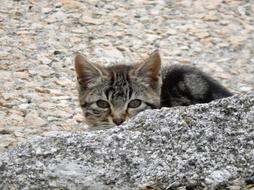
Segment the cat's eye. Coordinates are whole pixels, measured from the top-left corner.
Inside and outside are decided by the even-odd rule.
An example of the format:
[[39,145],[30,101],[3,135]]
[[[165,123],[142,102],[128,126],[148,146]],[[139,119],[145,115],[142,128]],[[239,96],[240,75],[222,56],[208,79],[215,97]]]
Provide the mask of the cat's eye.
[[108,102],[103,100],[98,100],[96,103],[98,107],[103,108],[109,108],[110,106]]
[[140,106],[142,102],[142,101],[138,99],[133,99],[135,100],[131,100],[128,105],[129,108],[136,108]]

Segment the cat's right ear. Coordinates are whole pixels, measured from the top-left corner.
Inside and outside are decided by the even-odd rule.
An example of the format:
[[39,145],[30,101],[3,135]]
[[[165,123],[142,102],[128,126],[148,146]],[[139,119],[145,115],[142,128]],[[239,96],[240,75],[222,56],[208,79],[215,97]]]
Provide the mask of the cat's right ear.
[[75,68],[77,76],[77,79],[80,85],[85,88],[95,86],[101,79],[103,75],[103,70],[100,66],[93,64],[89,63],[84,56],[83,56],[79,54],[75,56]]
[[161,81],[160,73],[161,67],[161,60],[160,55],[158,51],[154,51],[145,61],[138,64],[134,65],[133,74],[134,76],[138,76],[140,78],[148,84],[154,88],[157,88]]

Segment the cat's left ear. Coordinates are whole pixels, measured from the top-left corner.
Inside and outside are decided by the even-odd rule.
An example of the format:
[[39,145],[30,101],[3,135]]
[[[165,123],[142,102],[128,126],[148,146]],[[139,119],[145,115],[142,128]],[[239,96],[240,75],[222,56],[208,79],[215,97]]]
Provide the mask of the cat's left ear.
[[160,78],[161,60],[158,50],[156,50],[143,62],[135,65],[134,68],[134,72],[137,77],[141,77],[149,84],[153,86],[155,83],[159,82]]

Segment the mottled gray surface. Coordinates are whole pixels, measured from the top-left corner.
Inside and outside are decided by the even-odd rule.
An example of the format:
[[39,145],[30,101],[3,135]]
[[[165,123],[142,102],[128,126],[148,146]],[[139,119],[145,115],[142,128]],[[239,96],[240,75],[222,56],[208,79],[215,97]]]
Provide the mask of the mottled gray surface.
[[95,190],[106,189],[136,189],[150,185],[152,187],[160,189],[173,189],[178,186],[197,184],[202,189],[213,189],[219,184],[230,184],[238,181],[238,186],[244,186],[244,179],[252,175],[254,170],[254,93],[221,100],[207,104],[149,111],[140,114],[132,120],[120,127],[102,131],[94,131],[79,133],[64,133],[52,134],[47,137],[36,137],[10,151],[4,153],[0,158],[0,189],[91,189]]

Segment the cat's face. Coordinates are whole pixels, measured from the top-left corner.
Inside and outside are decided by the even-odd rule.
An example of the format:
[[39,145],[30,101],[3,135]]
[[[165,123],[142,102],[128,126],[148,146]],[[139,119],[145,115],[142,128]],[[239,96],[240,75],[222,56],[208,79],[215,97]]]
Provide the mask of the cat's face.
[[143,110],[157,108],[160,106],[160,91],[161,87],[160,66],[160,57],[157,51],[155,52],[145,61],[141,63],[133,65],[118,65],[107,67],[89,63],[83,56],[79,55],[75,56],[75,67],[78,81],[79,97],[80,104],[84,114],[86,122],[90,127],[104,128],[119,125],[128,119],[136,115]]

